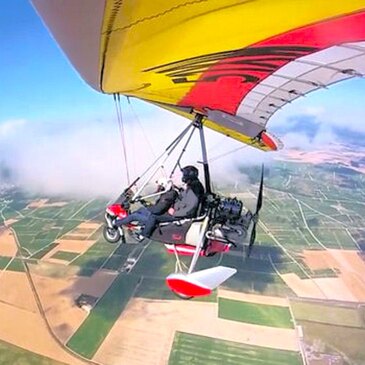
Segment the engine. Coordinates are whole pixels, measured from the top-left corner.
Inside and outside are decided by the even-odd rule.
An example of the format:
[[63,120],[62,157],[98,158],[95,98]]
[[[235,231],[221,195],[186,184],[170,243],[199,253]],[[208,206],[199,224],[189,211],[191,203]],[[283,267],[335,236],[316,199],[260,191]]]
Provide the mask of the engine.
[[215,218],[217,222],[224,223],[229,223],[233,224],[235,223],[240,219],[243,207],[243,203],[236,198],[225,198],[221,199],[217,207],[215,214]]
[[226,240],[234,244],[244,239],[247,235],[247,231],[249,227],[252,217],[251,211],[244,207],[243,203],[236,198],[221,197],[220,199],[216,201],[216,205],[210,239]]

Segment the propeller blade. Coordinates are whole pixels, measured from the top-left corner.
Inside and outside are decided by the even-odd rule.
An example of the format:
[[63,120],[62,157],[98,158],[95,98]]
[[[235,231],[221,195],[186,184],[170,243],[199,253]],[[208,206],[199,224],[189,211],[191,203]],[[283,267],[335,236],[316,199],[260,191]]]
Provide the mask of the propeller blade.
[[247,259],[250,255],[252,250],[252,248],[255,242],[256,236],[256,228],[258,220],[258,214],[261,209],[263,200],[263,191],[264,171],[264,164],[262,164],[262,168],[261,175],[259,190],[256,207],[256,211],[254,215],[254,222],[253,227],[251,233],[249,244],[246,251],[246,257]]
[[262,164],[261,178],[260,183],[258,196],[257,200],[256,211],[256,215],[259,212],[262,206],[263,196],[263,190],[264,172],[264,164]]
[[252,250],[253,245],[255,241],[256,235],[256,223],[254,223],[251,234],[250,239],[250,241],[246,251],[246,258],[249,258],[250,255]]

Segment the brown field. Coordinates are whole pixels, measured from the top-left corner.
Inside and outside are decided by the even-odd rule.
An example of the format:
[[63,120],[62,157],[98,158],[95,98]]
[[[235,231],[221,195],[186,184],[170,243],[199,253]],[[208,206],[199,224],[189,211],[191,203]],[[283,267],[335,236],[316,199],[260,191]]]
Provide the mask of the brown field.
[[82,223],[75,228],[84,229],[90,229],[97,230],[101,225],[100,223],[94,222],[84,222]]
[[258,326],[240,322],[230,321],[218,318],[218,307],[217,303],[186,301],[151,300],[135,298],[128,305],[97,352],[93,359],[107,365],[115,365],[123,363],[130,365],[145,365],[147,356],[149,365],[156,365],[167,364],[175,333],[178,331],[248,344],[297,351],[298,347],[295,330]]
[[48,203],[48,202],[46,203],[42,206],[47,207],[62,207],[70,203],[66,202],[58,202]]
[[16,255],[17,251],[17,247],[15,239],[13,234],[11,230],[9,229],[5,229],[0,231],[0,256],[7,256],[12,257]]
[[322,298],[337,300],[354,301],[365,302],[365,262],[362,260],[357,251],[352,251],[331,249],[325,250],[303,250],[302,257],[308,267],[314,270],[324,269],[328,268],[335,269],[339,273],[337,278],[324,278],[306,279],[302,280],[294,274],[288,274],[280,275],[283,279],[296,294],[303,297]]
[[68,264],[68,262],[66,261],[55,259],[51,259],[51,258],[56,252],[61,251],[65,251],[77,253],[82,254],[86,252],[96,241],[94,240],[72,240],[58,239],[57,241],[59,244],[45,255],[42,259],[44,261],[60,262],[61,263]]
[[361,149],[358,151],[349,151],[345,149],[340,145],[333,144],[329,149],[328,147],[324,150],[310,151],[306,151],[295,149],[287,149],[280,155],[276,158],[277,160],[292,161],[298,161],[302,162],[315,164],[328,163],[337,163],[342,164],[351,169],[365,174],[365,166],[355,167],[352,165],[352,161],[359,160],[363,154],[363,150]]
[[26,209],[34,209],[39,208],[45,205],[48,200],[49,199],[39,199],[35,200],[30,203],[26,206]]
[[0,339],[31,351],[67,364],[74,365],[80,365],[85,363],[66,352],[55,340],[48,331],[44,321],[39,313],[32,293],[28,282],[24,273],[10,272],[5,272],[1,278],[0,285],[1,294],[0,311]]
[[109,287],[117,274],[100,271],[89,277],[81,277],[73,276],[66,279],[57,279],[36,275],[32,275],[38,293],[41,299],[42,305],[48,320],[54,332],[62,342],[66,342],[75,331],[81,324],[86,317],[87,313],[75,305],[75,301],[82,293],[96,297],[101,297]]
[[8,304],[27,311],[37,313],[37,307],[33,295],[29,286],[29,283],[25,273],[21,272],[3,271],[0,278],[0,294],[1,292],[0,301],[3,303]]
[[35,209],[43,207],[62,207],[68,204],[68,202],[58,202],[48,203],[48,200],[50,199],[40,199],[32,201],[30,204],[28,204],[26,208],[31,209]]
[[318,287],[314,281],[310,279],[302,279],[294,273],[289,273],[285,274],[280,275],[284,282],[294,291],[296,295],[300,297],[315,298],[325,299],[325,296],[320,287]]
[[[87,240],[102,224],[95,222],[83,222],[73,229],[72,231],[67,233],[59,239],[57,241],[58,245],[46,254],[42,259],[44,261],[48,261],[52,263],[67,265],[70,263],[65,260],[51,258],[59,251],[66,251],[81,254],[85,253],[97,240]],[[73,239],[73,235],[76,238],[81,236],[86,239]]]

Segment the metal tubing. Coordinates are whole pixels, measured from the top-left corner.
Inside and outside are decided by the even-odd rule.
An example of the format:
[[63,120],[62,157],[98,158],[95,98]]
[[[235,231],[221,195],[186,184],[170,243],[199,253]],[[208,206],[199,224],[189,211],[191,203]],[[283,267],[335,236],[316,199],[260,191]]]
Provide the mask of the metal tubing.
[[195,250],[194,254],[192,258],[188,272],[188,274],[191,274],[194,270],[204,243],[205,239],[205,234],[208,226],[209,220],[209,213],[204,220],[203,223],[201,232],[198,243]]
[[195,121],[194,119],[195,126],[199,129],[201,146],[204,172],[206,193],[211,194],[212,190],[211,189],[211,184],[209,168],[205,139],[203,128],[203,124],[202,122],[203,116],[200,114],[196,114]]
[[191,131],[191,132],[181,152],[173,169],[170,175],[170,179],[172,177],[177,167],[178,166],[180,165],[180,161],[182,157],[185,152],[188,145],[189,144],[192,137],[195,131],[195,126]]
[[147,184],[152,178],[156,173],[160,167],[162,167],[170,155],[173,151],[178,145],[190,129],[194,127],[194,123],[192,123],[187,127],[185,128],[165,150],[147,169],[138,179],[138,180],[147,174],[148,171],[152,169],[152,167],[156,165],[163,157],[165,157],[160,165],[155,168],[152,172],[145,180],[142,184],[141,186],[133,196],[132,199],[133,200],[138,196]]

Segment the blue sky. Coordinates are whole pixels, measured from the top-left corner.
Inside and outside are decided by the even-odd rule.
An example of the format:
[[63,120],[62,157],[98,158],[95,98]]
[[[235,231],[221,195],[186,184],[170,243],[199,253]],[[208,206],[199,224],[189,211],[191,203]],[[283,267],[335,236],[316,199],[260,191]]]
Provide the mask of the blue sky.
[[[0,70],[0,96],[1,100],[0,115],[0,121],[12,119],[19,119],[51,121],[58,120],[68,121],[92,118],[96,120],[114,115],[114,105],[111,96],[101,94],[96,92],[83,81],[72,67],[44,26],[29,2],[24,0],[3,1],[0,17],[0,43],[1,47]],[[332,87],[328,90],[316,92],[301,100],[296,101],[273,118],[272,124],[282,123],[288,113],[292,114],[307,106],[318,107],[330,111],[335,115],[347,115],[353,112],[357,115],[365,115],[363,104],[365,92],[365,79],[358,79],[341,83]],[[137,111],[143,114],[149,109],[137,103]]]
[[96,117],[101,116],[113,109],[113,104],[110,97],[98,93],[92,89],[79,77],[48,32],[35,12],[31,4],[25,0],[4,1],[0,15],[0,39],[1,51],[0,66],[1,80],[0,95],[1,101],[0,120],[25,118],[30,120],[39,119],[51,120],[55,118],[65,119],[77,117]]

